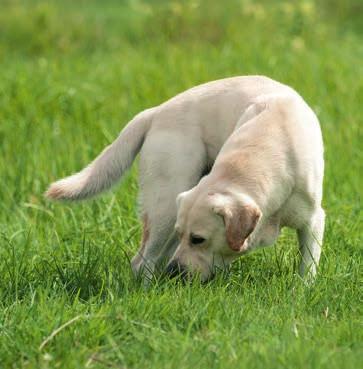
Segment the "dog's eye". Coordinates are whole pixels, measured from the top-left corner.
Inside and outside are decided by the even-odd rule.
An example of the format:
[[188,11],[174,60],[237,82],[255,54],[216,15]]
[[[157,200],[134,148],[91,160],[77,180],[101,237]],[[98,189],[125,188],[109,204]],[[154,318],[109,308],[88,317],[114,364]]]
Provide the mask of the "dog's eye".
[[206,239],[200,236],[191,234],[190,237],[190,243],[194,245],[200,244],[204,242],[205,240]]

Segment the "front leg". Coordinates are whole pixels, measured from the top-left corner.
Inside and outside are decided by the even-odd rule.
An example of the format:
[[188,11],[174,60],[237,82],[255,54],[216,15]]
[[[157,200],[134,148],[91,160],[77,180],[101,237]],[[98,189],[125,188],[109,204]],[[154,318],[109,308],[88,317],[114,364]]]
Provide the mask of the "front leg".
[[320,258],[324,230],[325,218],[325,211],[320,207],[312,216],[308,222],[297,231],[301,256],[301,260],[299,269],[299,273],[302,278],[307,278],[308,281],[312,281],[315,278]]
[[140,196],[144,227],[142,244],[139,251],[132,260],[132,268],[135,274],[141,274],[146,281],[152,279],[174,253],[177,245],[177,240],[174,230],[177,210],[176,205],[176,198],[179,193],[188,190],[197,184],[203,172],[206,160],[204,145],[193,136],[187,137],[188,130],[183,131],[184,135],[180,137],[180,132],[171,130],[157,131],[145,140],[140,156]]
[[155,213],[144,213],[143,220],[143,235],[141,245],[139,250],[132,260],[131,264],[134,274],[137,275],[142,276],[146,283],[150,281],[160,273],[160,269],[169,259],[174,251],[175,251],[176,243],[174,228],[174,219],[175,215],[167,211],[161,212],[155,209]]

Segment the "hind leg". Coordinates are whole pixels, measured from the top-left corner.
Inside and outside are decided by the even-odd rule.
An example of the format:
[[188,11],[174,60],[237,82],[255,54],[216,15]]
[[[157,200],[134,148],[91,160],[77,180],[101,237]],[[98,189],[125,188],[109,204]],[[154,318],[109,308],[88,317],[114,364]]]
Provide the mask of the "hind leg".
[[144,278],[150,279],[171,256],[177,247],[177,240],[173,230],[176,218],[176,198],[178,194],[191,188],[197,184],[205,168],[206,159],[203,144],[192,138],[188,140],[184,139],[183,142],[175,142],[175,136],[171,133],[165,133],[147,139],[144,144],[140,159],[140,190],[141,210],[143,225],[143,235],[140,248],[132,260],[132,267],[135,274],[142,274]]
[[324,230],[325,218],[325,213],[323,209],[319,208],[314,212],[309,221],[298,230],[298,235],[301,257],[299,272],[300,276],[307,279],[308,281],[312,281],[315,277],[320,258]]

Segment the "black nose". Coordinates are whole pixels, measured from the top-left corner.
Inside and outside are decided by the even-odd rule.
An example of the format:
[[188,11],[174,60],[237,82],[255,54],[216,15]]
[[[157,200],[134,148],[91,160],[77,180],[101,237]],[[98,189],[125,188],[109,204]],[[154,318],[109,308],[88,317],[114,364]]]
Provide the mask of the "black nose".
[[167,266],[165,271],[167,275],[171,278],[180,277],[185,280],[187,273],[186,267],[175,260],[172,260]]

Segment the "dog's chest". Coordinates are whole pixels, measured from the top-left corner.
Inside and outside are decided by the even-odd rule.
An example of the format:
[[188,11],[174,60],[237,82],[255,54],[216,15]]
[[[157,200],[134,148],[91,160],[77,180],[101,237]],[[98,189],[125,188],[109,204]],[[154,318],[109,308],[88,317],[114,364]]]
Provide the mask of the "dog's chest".
[[272,245],[276,240],[279,236],[281,227],[280,226],[280,217],[274,216],[268,219],[263,221],[260,227],[257,229],[255,234],[252,240],[250,248],[253,249]]

